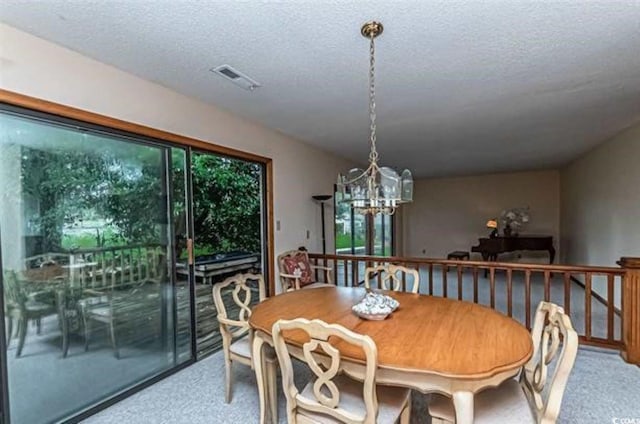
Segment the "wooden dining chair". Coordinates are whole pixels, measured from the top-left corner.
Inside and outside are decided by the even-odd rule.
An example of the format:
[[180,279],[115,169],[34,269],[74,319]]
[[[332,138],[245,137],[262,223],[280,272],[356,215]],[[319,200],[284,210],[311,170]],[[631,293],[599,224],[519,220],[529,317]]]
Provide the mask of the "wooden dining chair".
[[[495,388],[484,391],[476,396],[474,402],[474,423],[480,424],[499,423],[526,423],[549,424],[555,423],[558,417],[561,404],[568,377],[575,361],[578,345],[578,337],[568,316],[560,306],[542,301],[537,308],[532,335],[534,346],[533,355],[520,372],[520,380],[512,379]],[[433,424],[450,423],[455,422],[455,412],[451,400],[441,395],[433,395],[428,407]],[[552,378],[548,379],[549,364],[556,359]]]
[[[304,250],[291,250],[283,253],[278,256],[277,260],[282,293],[303,288],[325,287],[328,285],[333,285],[333,281],[332,268],[318,265],[312,265],[309,259],[308,252]],[[324,282],[316,281],[315,274],[318,270],[324,274],[326,279]]]
[[[409,292],[418,293],[420,284],[418,271],[414,269],[391,264],[384,264],[373,267],[367,267],[365,271],[365,288],[371,289],[371,281],[378,276],[378,288],[385,290],[403,291],[403,282],[404,280],[407,290],[410,286]],[[408,282],[407,276],[411,277]]]
[[[266,297],[264,277],[259,274],[245,273],[230,277],[221,282],[214,285],[212,291],[213,300],[218,313],[217,317],[222,338],[225,361],[226,382],[225,387],[225,402],[230,403],[232,396],[232,363],[237,362],[253,368],[252,355],[252,344],[253,334],[248,322],[251,312],[252,293],[256,290],[252,286],[252,282],[257,283],[258,301],[262,302]],[[268,374],[267,379],[272,385],[268,390],[271,412],[277,411],[276,398],[276,376],[277,360],[273,351],[266,353],[267,365],[266,370]]]
[[[272,334],[274,345],[281,369],[283,389],[287,403],[286,409],[289,424],[304,423],[344,423],[355,424],[394,423],[399,417],[401,424],[408,424],[411,411],[411,391],[405,388],[376,386],[377,360],[377,349],[373,340],[368,336],[355,333],[339,325],[326,323],[320,320],[311,321],[299,318],[292,320],[279,320],[273,325]],[[284,340],[282,331],[301,330],[307,334],[310,340],[302,345],[303,359],[315,376],[315,380],[310,382],[300,391],[294,383],[294,370],[292,366],[290,347]],[[335,347],[335,343],[346,344],[363,352],[365,370],[363,383],[352,379],[345,373],[341,359],[341,352]]]

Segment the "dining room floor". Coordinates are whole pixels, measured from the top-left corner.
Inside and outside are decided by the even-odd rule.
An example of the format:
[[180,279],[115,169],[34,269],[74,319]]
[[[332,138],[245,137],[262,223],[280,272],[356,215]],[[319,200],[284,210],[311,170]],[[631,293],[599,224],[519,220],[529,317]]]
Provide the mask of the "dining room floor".
[[[223,354],[221,351],[163,380],[85,420],[85,424],[104,424],[127,423],[131,424],[164,423],[189,424],[210,423],[249,423],[258,422],[258,399],[253,371],[242,365],[234,366],[234,394],[231,404],[224,404],[224,367]],[[640,422],[640,367],[627,364],[614,352],[592,348],[581,348],[569,380],[558,422],[566,424],[615,423],[614,418],[629,418],[628,422]],[[427,411],[428,396],[414,392],[411,424],[430,423]],[[279,392],[279,422],[286,422],[283,393]],[[304,373],[299,373],[300,383],[306,378]]]

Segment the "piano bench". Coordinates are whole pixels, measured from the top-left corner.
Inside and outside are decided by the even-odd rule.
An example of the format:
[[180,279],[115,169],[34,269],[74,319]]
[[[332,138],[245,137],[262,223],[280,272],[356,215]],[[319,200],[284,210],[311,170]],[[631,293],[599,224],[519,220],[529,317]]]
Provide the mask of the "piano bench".
[[450,259],[459,260],[469,260],[470,256],[469,252],[465,251],[454,251],[447,254],[447,260],[452,260]]

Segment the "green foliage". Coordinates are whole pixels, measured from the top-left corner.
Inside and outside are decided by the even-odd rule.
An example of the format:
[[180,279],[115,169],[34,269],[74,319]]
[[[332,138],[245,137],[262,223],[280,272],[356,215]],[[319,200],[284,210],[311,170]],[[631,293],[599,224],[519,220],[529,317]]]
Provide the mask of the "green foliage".
[[61,248],[63,223],[72,221],[80,210],[92,207],[98,190],[98,186],[105,176],[104,159],[72,151],[65,151],[53,154],[48,151],[23,148],[21,165],[22,169],[22,186],[25,195],[38,200],[39,208],[39,214],[34,217],[31,224],[40,229],[40,234],[44,236],[43,247],[44,251],[55,251]]
[[71,250],[101,247],[117,246],[123,244],[122,237],[116,233],[110,228],[105,228],[103,231],[96,230],[94,234],[90,232],[83,232],[79,234],[64,234],[62,237],[62,242],[61,244],[64,249]]
[[195,239],[195,246],[208,253],[224,251],[243,250],[253,252],[261,252],[261,170],[258,164],[207,154],[194,154],[192,158],[193,200]]
[[[29,219],[34,232],[43,237],[43,251],[53,251],[127,244],[166,241],[168,224],[167,195],[164,191],[164,161],[162,151],[156,148],[136,145],[116,146],[112,149],[106,143],[94,152],[60,148],[44,150],[22,147],[22,185],[24,195],[34,200],[34,210]],[[193,206],[196,249],[199,254],[236,250],[261,251],[261,168],[257,164],[213,155],[196,153],[192,157]],[[179,149],[172,149],[171,186],[173,197],[174,228],[177,236],[178,256],[183,253],[185,230],[185,187],[184,152]],[[80,223],[88,215],[92,215],[100,225],[92,230],[63,234],[63,227]],[[64,140],[56,140],[60,147],[64,147]]]
[[[336,249],[349,248],[351,247],[351,233],[344,234],[340,233],[336,235]],[[355,247],[365,246],[365,240],[363,236],[356,236],[354,244]]]

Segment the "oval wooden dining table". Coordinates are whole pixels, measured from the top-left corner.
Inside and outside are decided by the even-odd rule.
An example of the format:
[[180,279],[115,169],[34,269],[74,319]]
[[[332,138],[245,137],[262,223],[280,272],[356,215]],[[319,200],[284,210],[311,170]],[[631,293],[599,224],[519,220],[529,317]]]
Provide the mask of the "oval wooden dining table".
[[[376,342],[378,354],[377,384],[406,387],[425,393],[437,392],[453,397],[457,424],[469,424],[473,422],[473,404],[474,394],[489,387],[493,387],[516,375],[523,364],[531,357],[533,348],[530,333],[520,323],[488,307],[468,302],[411,293],[388,291],[383,292],[399,301],[400,307],[383,321],[369,321],[359,318],[350,309],[365,296],[366,290],[362,288],[336,287],[322,287],[295,291],[271,297],[254,307],[249,322],[254,331],[252,348],[260,400],[260,422],[265,424],[267,417],[267,396],[273,402],[273,398],[266,391],[263,348],[265,343],[271,344],[272,325],[280,319],[308,318],[339,324],[356,332],[370,336]],[[350,373],[358,374],[358,368],[363,370],[361,353],[338,346],[344,360],[353,364]],[[288,344],[299,347],[306,342],[299,333],[284,337]],[[276,414],[271,414],[273,421]]]

